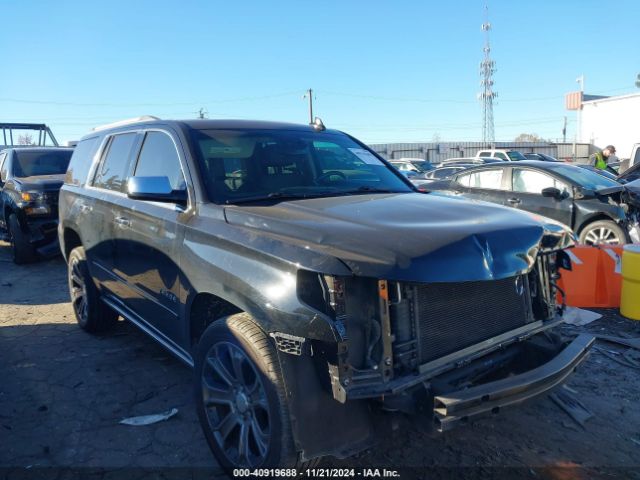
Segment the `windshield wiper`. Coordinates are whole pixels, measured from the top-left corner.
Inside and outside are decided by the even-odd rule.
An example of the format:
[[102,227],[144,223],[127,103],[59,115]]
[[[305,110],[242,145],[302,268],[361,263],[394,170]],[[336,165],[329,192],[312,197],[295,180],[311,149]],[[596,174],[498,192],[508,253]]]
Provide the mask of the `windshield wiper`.
[[339,192],[345,194],[350,194],[371,193],[407,193],[402,191],[401,191],[382,188],[366,186],[362,186],[354,190],[350,190]]
[[311,193],[302,194],[278,192],[273,192],[266,195],[260,195],[235,199],[228,199],[224,202],[227,204],[236,204],[257,202],[264,201],[286,199],[284,200],[297,199],[303,199],[314,198],[331,195],[335,195],[335,192]]

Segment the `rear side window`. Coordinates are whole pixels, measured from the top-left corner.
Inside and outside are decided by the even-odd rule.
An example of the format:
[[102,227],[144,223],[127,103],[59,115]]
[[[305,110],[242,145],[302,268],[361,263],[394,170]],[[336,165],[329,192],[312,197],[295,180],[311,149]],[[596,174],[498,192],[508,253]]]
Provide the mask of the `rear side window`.
[[147,132],[138,160],[135,172],[135,176],[164,176],[168,177],[171,185],[174,190],[184,190],[186,186],[180,165],[179,156],[173,141],[167,134],[160,132]]
[[534,170],[514,169],[512,176],[512,185],[513,191],[524,193],[541,194],[543,189],[551,187],[555,187],[562,191],[568,191],[567,186],[562,182],[546,174]]
[[476,188],[498,190],[504,190],[502,183],[504,169],[493,169],[491,170],[485,170],[469,173],[465,175],[461,175],[457,178],[457,182],[467,187]]
[[126,133],[122,134],[114,135],[111,140],[106,153],[96,174],[93,185],[96,187],[116,191],[123,191],[125,181],[128,171],[129,161],[133,145],[136,137],[136,133]]
[[92,137],[80,141],[74,150],[65,178],[65,184],[82,185],[86,183],[87,177],[92,164],[98,143],[98,137]]

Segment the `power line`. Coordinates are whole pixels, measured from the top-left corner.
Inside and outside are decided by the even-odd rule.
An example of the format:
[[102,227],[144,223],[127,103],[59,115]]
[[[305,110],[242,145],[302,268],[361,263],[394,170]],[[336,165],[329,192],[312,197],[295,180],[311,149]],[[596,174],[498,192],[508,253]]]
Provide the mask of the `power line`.
[[276,94],[259,96],[252,96],[224,99],[217,99],[205,101],[199,100],[191,102],[148,103],[97,103],[69,102],[8,98],[6,97],[0,98],[0,102],[49,105],[62,106],[95,107],[142,107],[165,106],[188,106],[217,103],[231,103],[262,100],[269,99],[278,98],[286,96],[297,95],[299,92],[285,92]]

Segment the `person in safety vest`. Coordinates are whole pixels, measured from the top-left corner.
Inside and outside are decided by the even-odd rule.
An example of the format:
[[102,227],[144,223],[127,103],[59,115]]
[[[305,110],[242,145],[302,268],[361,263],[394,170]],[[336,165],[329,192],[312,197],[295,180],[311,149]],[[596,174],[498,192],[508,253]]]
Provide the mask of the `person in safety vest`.
[[596,169],[606,170],[607,168],[609,156],[610,157],[615,154],[616,150],[613,145],[608,145],[606,148],[593,154],[589,157],[591,166],[592,164]]

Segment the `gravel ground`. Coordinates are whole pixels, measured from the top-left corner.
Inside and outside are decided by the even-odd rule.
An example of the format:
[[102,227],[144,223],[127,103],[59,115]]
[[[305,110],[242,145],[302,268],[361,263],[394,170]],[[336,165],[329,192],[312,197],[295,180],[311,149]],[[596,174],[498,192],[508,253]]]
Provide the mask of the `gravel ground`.
[[[68,299],[65,266],[61,258],[19,267],[10,262],[7,244],[0,242],[0,478],[48,478],[79,471],[79,478],[132,478],[133,472],[142,472],[134,478],[188,478],[210,478],[221,474],[205,442],[194,411],[190,370],[130,324],[122,321],[114,332],[100,338],[89,335],[77,328]],[[601,342],[567,385],[594,415],[581,428],[546,396],[444,434],[431,434],[421,418],[400,417],[395,431],[374,448],[349,460],[326,460],[322,466],[402,469],[402,478],[444,478],[494,478],[501,475],[531,478],[640,478],[640,369],[624,364],[625,348]],[[581,329],[592,332],[640,337],[640,323],[623,319],[614,311],[601,311],[603,318]],[[180,413],[166,422],[143,427],[119,425],[122,418],[166,411],[175,407]],[[567,336],[580,329],[566,327]]]

